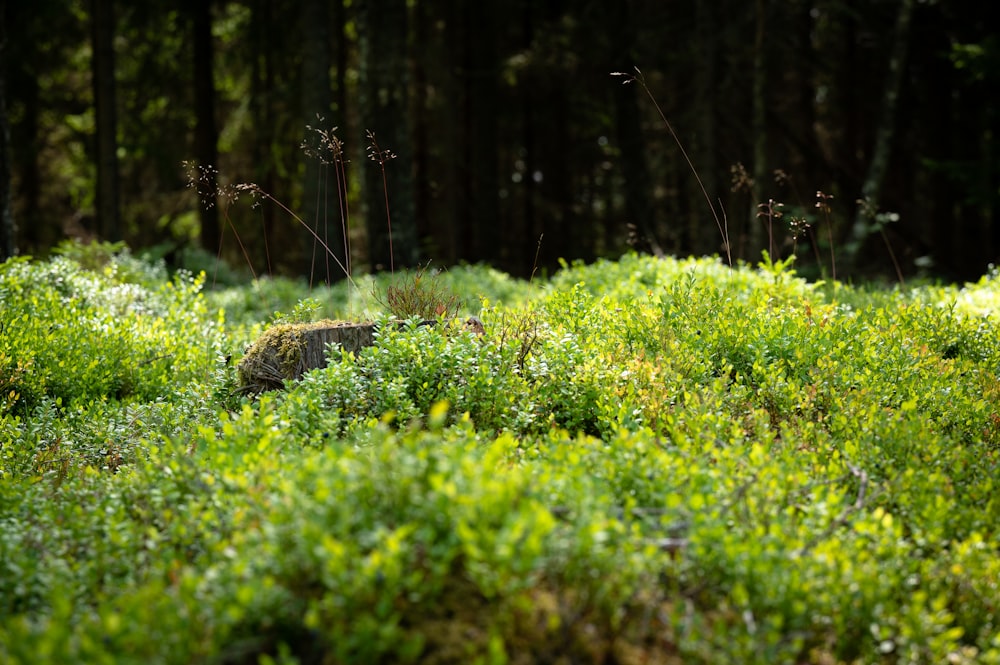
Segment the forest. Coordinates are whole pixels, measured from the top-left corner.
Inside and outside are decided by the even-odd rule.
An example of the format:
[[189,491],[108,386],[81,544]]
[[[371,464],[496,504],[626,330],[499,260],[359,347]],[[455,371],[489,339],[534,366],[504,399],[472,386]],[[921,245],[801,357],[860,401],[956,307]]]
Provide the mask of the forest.
[[0,664],[335,665],[346,663],[620,664],[1000,665],[1000,245],[996,90],[1000,55],[993,4],[969,0],[340,0],[34,0],[0,1]]
[[730,262],[796,256],[799,273],[812,278],[973,280],[986,273],[998,254],[998,80],[1000,55],[992,7],[972,0],[533,0],[460,2],[456,0],[192,0],[127,3],[110,0],[4,0],[0,56],[0,258],[23,254],[43,257],[65,239],[118,241],[179,266],[204,267],[217,256],[259,274],[284,274],[334,282],[350,272],[480,262],[521,277],[556,268],[560,259],[591,261],[633,250],[660,255],[717,255]]

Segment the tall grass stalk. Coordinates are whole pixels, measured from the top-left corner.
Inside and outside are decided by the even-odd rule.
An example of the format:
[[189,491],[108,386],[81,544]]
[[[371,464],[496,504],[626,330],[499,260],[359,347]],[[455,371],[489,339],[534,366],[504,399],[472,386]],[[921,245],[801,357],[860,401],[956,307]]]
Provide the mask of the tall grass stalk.
[[[347,276],[352,275],[352,267],[349,226],[349,205],[347,193],[347,185],[346,162],[344,143],[336,136],[337,126],[329,129],[317,128],[307,125],[307,129],[315,133],[319,143],[316,148],[304,141],[301,147],[307,155],[318,160],[322,167],[332,167],[338,196],[338,210],[343,238],[343,247],[345,258],[343,268]],[[329,280],[329,258],[332,254],[327,251],[327,275]],[[317,209],[319,209],[319,202],[320,188],[317,190]],[[324,233],[325,241],[329,243],[328,233]],[[327,205],[324,205],[324,217],[326,219]],[[322,171],[318,177],[325,181]],[[324,229],[328,231],[328,226],[324,224]],[[318,116],[318,120],[322,122],[323,118]]]
[[828,233],[828,240],[830,248],[832,279],[836,282],[836,266],[834,248],[834,242],[831,215],[832,208],[830,201],[834,198],[833,195],[826,194],[821,191],[817,191],[816,196],[817,197],[816,208],[822,212]]
[[720,203],[719,207],[722,211],[721,218],[698,173],[681,142],[647,84],[642,73],[638,67],[634,67],[635,73],[631,74],[623,72],[612,72],[611,76],[618,76],[625,77],[624,84],[633,83],[638,83],[649,98],[671,136],[674,140],[695,178],[714,218],[723,240],[729,266],[733,266],[728,230],[728,225],[724,209]]
[[385,165],[387,161],[395,159],[396,155],[389,150],[382,150],[377,143],[374,132],[370,130],[366,130],[366,134],[370,142],[368,153],[369,158],[379,164],[381,172],[383,184],[383,190],[385,203],[390,259],[390,273],[394,275],[394,257],[392,235],[391,218]]
[[327,253],[333,259],[352,285],[358,288],[346,266],[340,260],[328,245],[311,226],[279,200],[266,192],[254,183],[241,183],[234,186],[239,190],[246,192],[262,200],[266,200],[272,202],[280,209],[287,214],[295,221],[306,229],[314,239]]

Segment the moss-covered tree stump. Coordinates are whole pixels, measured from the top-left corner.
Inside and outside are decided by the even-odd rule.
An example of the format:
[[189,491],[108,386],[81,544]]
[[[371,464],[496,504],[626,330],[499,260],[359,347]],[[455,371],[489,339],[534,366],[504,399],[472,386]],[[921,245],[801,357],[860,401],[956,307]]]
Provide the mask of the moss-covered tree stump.
[[[238,365],[239,391],[247,393],[258,393],[270,390],[282,389],[287,381],[298,380],[305,372],[327,366],[326,349],[328,345],[336,343],[346,352],[356,353],[363,348],[374,344],[374,335],[377,325],[373,323],[354,323],[325,320],[312,323],[280,324],[267,329],[250,348]],[[440,328],[447,334],[451,331],[465,331],[480,335],[486,333],[482,321],[473,315],[463,323],[453,319]],[[416,325],[421,326],[436,326],[439,322],[435,320],[426,320]],[[404,322],[396,322],[401,327]]]
[[338,343],[344,351],[355,352],[374,343],[375,323],[353,323],[324,320],[319,322],[296,324],[280,324],[267,329],[251,347],[238,365],[240,391],[256,393],[283,388],[286,381],[297,380],[309,370],[325,367],[327,363],[326,349],[329,344]]

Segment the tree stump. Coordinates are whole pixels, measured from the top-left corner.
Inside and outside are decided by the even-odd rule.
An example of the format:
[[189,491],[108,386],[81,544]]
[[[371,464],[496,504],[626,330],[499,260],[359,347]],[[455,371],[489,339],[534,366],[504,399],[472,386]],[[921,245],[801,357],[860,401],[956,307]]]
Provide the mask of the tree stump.
[[[286,382],[298,380],[307,371],[325,367],[327,363],[326,350],[328,345],[336,343],[346,352],[356,353],[363,348],[374,344],[374,334],[378,326],[373,323],[354,323],[325,320],[312,323],[280,324],[267,329],[250,348],[237,366],[240,392],[257,393],[284,388]],[[468,318],[465,322],[451,321],[442,326],[443,332],[462,331],[483,335],[485,331],[483,324],[476,316]],[[426,320],[415,324],[419,326],[437,326],[438,320]],[[407,323],[400,321],[395,324],[401,328]]]
[[319,322],[298,324],[282,324],[271,327],[252,345],[238,365],[240,391],[251,393],[256,393],[283,388],[286,381],[298,380],[307,371],[327,366],[326,348],[329,344],[338,343],[344,351],[355,353],[361,349],[374,343],[375,323],[353,323],[324,320]]

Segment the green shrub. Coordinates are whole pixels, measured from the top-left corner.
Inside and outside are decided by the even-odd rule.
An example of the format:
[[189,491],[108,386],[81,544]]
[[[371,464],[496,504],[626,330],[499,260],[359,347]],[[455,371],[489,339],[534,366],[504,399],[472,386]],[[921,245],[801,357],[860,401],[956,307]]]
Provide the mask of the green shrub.
[[300,431],[314,439],[343,435],[353,423],[365,427],[364,423],[387,416],[402,426],[417,418],[427,419],[433,404],[447,401],[456,415],[466,414],[483,431],[513,428],[524,420],[522,411],[533,408],[530,400],[524,400],[524,380],[516,369],[516,346],[501,347],[487,337],[481,338],[457,325],[419,326],[413,321],[401,329],[385,320],[376,336],[376,343],[354,355],[332,351],[331,362],[326,368],[310,372],[290,391],[283,404],[286,416]]
[[209,377],[206,370],[218,355],[220,339],[218,324],[209,317],[199,293],[202,279],[181,275],[152,289],[119,280],[114,262],[96,274],[65,258],[56,258],[46,263],[12,260],[0,266],[0,298],[4,303],[0,344],[0,385],[4,390],[4,407],[26,413],[46,399],[65,406],[95,399],[149,399],[172,394],[180,384]]
[[[621,261],[572,266],[507,303],[482,306],[485,336],[439,321],[433,327],[382,319],[377,344],[352,355],[330,349],[330,364],[281,391],[254,399],[232,394],[231,369],[214,356],[222,326],[207,317],[193,281],[122,282],[111,261],[86,270],[64,256],[42,264],[17,260],[0,267],[4,322],[0,359],[0,653],[2,662],[481,662],[1000,663],[997,615],[1000,433],[1000,339],[994,325],[997,280],[988,277],[975,286],[881,290],[805,283],[784,263],[730,269],[717,261],[623,257]],[[220,346],[234,349],[270,319],[311,317],[340,295],[263,281],[235,297],[246,318],[226,333]],[[168,330],[186,363],[146,376],[127,354],[148,352]],[[120,358],[133,388],[119,396],[114,372],[74,375],[52,357]],[[521,289],[476,266],[444,274],[451,279]],[[90,320],[88,340],[57,332]],[[36,304],[43,324],[22,318]]]

